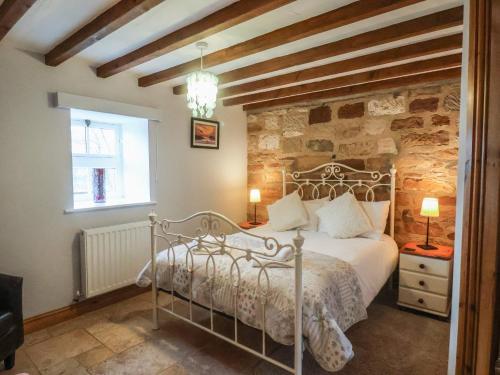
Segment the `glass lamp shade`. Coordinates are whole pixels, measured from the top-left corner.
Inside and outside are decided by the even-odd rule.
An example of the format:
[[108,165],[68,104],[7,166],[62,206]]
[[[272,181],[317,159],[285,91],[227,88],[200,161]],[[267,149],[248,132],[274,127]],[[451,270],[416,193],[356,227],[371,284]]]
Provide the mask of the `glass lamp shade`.
[[421,209],[420,215],[426,217],[438,217],[439,215],[439,203],[437,198],[431,198],[427,197],[423,199]]
[[260,190],[258,189],[251,189],[250,192],[250,202],[253,203],[257,203],[261,202]]
[[216,108],[218,77],[212,73],[205,71],[198,71],[190,74],[187,78],[187,98],[188,106],[192,111],[193,117],[211,118],[213,114],[213,110]]

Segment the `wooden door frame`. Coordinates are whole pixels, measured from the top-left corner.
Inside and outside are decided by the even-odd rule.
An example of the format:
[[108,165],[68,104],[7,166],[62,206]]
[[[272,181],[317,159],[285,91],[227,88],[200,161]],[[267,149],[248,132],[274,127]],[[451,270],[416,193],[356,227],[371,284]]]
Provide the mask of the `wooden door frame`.
[[468,18],[468,58],[467,75],[462,86],[467,88],[462,94],[465,102],[462,106],[463,113],[461,119],[467,122],[460,128],[465,130],[465,134],[461,134],[462,157],[460,161],[464,173],[458,183],[463,185],[462,207],[457,211],[462,213],[462,217],[457,217],[457,222],[463,225],[457,230],[457,237],[461,233],[461,237],[457,238],[457,243],[461,245],[459,251],[460,292],[458,302],[458,314],[456,324],[456,344],[452,332],[451,345],[456,345],[456,358],[450,358],[455,365],[453,370],[457,374],[493,374],[498,353],[499,309],[500,304],[499,291],[499,217],[500,165],[499,161],[500,147],[500,0],[468,0]]

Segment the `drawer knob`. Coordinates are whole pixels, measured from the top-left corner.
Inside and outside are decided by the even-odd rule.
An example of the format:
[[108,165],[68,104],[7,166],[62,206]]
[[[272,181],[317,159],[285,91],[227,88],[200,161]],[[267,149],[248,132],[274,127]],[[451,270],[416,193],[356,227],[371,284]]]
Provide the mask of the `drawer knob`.
[[419,267],[420,269],[424,269],[425,267],[425,265],[424,264],[420,264]]
[[419,280],[419,285],[422,286],[426,285],[425,284],[425,283],[422,279],[420,282]]
[[424,302],[425,301],[421,298],[419,298],[418,301],[418,303],[423,304]]

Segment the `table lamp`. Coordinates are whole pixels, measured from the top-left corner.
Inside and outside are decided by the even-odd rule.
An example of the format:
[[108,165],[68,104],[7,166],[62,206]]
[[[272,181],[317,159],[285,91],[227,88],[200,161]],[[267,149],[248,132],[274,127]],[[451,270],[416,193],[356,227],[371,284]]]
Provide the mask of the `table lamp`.
[[439,203],[437,198],[425,197],[422,202],[421,210],[420,215],[426,217],[427,217],[426,243],[422,245],[416,245],[420,248],[427,250],[435,250],[438,248],[429,244],[429,225],[430,217],[439,217]]
[[258,221],[257,223],[256,214],[257,203],[261,202],[260,190],[258,189],[251,189],[250,192],[250,202],[253,203],[254,203],[254,221],[249,224],[256,225],[260,224]]

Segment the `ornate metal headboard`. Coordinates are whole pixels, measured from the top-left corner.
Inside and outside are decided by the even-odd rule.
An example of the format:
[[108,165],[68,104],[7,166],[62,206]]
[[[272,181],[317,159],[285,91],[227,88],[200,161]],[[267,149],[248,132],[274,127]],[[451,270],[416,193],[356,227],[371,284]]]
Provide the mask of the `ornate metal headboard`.
[[[305,171],[300,171],[288,172],[284,169],[282,170],[283,178],[283,197],[292,190],[297,190],[299,194],[302,198],[317,199],[328,196],[331,200],[348,191],[355,195],[358,199],[369,201],[376,201],[376,195],[388,196],[390,202],[390,236],[394,238],[395,202],[395,193],[396,171],[394,164],[388,173],[377,171],[358,170],[340,163],[330,162]],[[293,188],[286,191],[289,186]]]

